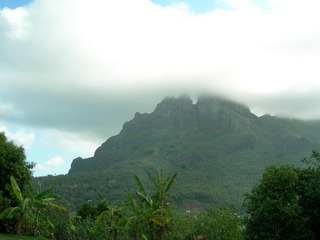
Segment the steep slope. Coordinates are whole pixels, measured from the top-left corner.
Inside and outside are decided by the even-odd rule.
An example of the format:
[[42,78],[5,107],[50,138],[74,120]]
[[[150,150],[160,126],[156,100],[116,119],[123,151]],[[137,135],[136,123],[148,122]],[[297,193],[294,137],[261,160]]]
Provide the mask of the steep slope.
[[223,99],[211,96],[201,96],[195,105],[189,97],[183,96],[178,98],[168,97],[158,104],[153,113],[145,114],[136,113],[132,120],[124,124],[121,132],[116,136],[110,138],[97,149],[93,157],[86,159],[78,158],[74,160],[68,175],[61,177],[59,189],[65,188],[66,199],[79,205],[79,200],[74,196],[82,196],[82,201],[88,199],[95,199],[94,192],[99,191],[105,194],[109,198],[116,201],[125,198],[128,192],[134,191],[134,185],[133,176],[137,174],[143,178],[146,172],[155,172],[157,168],[162,168],[168,175],[178,170],[179,174],[174,190],[173,199],[179,207],[200,209],[212,204],[222,205],[224,204],[241,205],[244,193],[248,192],[258,180],[266,165],[289,163],[299,164],[302,158],[309,155],[312,149],[318,147],[320,140],[320,123],[276,118],[268,115],[258,117],[251,113],[246,106]]
[[[222,144],[219,138],[225,136],[237,135],[244,132],[248,133],[253,132],[255,125],[254,120],[255,116],[246,108],[240,105],[215,98],[202,97],[194,106],[191,99],[186,97],[176,98],[165,98],[156,108],[152,114],[144,114],[136,113],[134,119],[124,124],[122,130],[119,135],[110,138],[100,147],[96,151],[93,158],[87,159],[77,158],[73,163],[69,173],[73,173],[110,167],[114,164],[128,160],[139,160],[143,156],[149,156],[151,161],[154,161],[160,164],[168,161],[160,160],[170,158],[172,163],[181,161],[187,162],[179,156],[175,156],[175,160],[173,155],[178,155],[190,150],[191,143],[193,151],[194,144],[199,144],[198,148],[204,148],[208,141],[211,142],[217,140],[216,144],[210,145],[211,150],[221,151]],[[193,157],[192,160],[196,160],[200,157]]]

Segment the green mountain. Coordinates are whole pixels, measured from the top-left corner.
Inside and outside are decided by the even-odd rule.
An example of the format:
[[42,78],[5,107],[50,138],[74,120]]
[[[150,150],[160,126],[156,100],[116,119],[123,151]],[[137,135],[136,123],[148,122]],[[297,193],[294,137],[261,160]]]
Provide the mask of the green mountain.
[[[133,119],[123,125],[123,129],[118,135],[111,137],[98,148],[93,157],[85,159],[81,158],[74,159],[68,174],[61,177],[55,186],[55,191],[76,206],[85,201],[97,199],[96,192],[100,192],[111,200],[117,202],[126,199],[127,193],[135,191],[133,176],[138,175],[147,183],[146,173],[154,173],[159,168],[169,175],[175,172],[180,172],[172,192],[172,198],[176,205],[184,209],[201,210],[212,204],[220,206],[225,204],[238,206],[242,204],[243,194],[250,191],[260,178],[262,173],[267,165],[290,163],[299,165],[302,158],[310,156],[311,150],[319,147],[320,139],[320,121],[303,121],[278,118],[267,115],[258,117],[250,112],[249,108],[240,104],[224,99],[212,96],[201,96],[195,104],[186,95],[178,98],[168,97],[158,104],[153,112],[144,114],[136,113]],[[51,182],[53,177],[43,177],[37,179],[45,183]]]

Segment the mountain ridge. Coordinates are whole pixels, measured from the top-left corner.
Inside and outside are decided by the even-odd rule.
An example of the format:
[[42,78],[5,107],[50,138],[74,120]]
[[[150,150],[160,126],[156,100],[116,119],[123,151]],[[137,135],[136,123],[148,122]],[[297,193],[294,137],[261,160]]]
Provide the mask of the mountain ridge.
[[[211,131],[222,131],[228,129],[238,129],[239,122],[234,121],[234,118],[229,118],[224,109],[232,109],[237,113],[251,117],[256,117],[247,107],[219,97],[205,96],[201,96],[195,105],[187,95],[183,95],[177,98],[173,97],[166,97],[158,104],[152,113],[146,113],[142,114],[138,112],[135,114],[133,119],[123,124],[123,127],[119,134],[110,138],[99,147],[95,152],[93,157],[101,155],[101,150],[104,146],[108,147],[111,143],[113,150],[122,146],[122,144],[118,142],[114,143],[113,139],[115,137],[128,132],[150,131],[149,134],[156,131],[166,128],[180,129],[190,127],[190,124],[194,124],[201,118],[206,121],[215,121],[215,124],[211,126]],[[73,168],[84,169],[80,167],[76,167],[75,164],[85,160],[81,158],[76,158],[72,164],[69,173],[74,173]],[[142,140],[140,139],[137,144],[144,144]]]
[[[158,167],[168,174],[179,172],[176,184],[176,191],[172,197],[177,206],[184,208],[193,204],[201,208],[206,208],[211,204],[222,205],[227,204],[238,206],[242,204],[243,194],[249,191],[258,182],[264,169],[267,165],[288,163],[299,164],[302,158],[308,156],[311,150],[319,147],[320,139],[320,121],[307,122],[274,117],[267,115],[259,117],[251,113],[250,109],[244,105],[219,97],[206,95],[199,97],[197,102],[193,103],[189,96],[184,95],[178,98],[172,97],[166,97],[159,103],[151,113],[136,113],[133,119],[123,124],[122,130],[116,135],[109,138],[95,151],[94,156],[86,159],[80,158],[74,159],[68,174],[62,177],[62,186],[75,193],[82,194],[84,199],[93,198],[88,194],[98,191],[103,193],[110,199],[116,201],[126,198],[126,194],[134,188],[133,175],[143,176],[147,173],[154,173]],[[66,198],[77,205],[79,200],[69,194]]]

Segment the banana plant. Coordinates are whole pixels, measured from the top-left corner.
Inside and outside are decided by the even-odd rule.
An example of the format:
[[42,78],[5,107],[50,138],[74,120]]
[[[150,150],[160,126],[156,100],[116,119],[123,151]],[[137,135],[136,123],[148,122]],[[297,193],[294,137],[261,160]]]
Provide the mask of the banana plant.
[[6,188],[10,193],[11,194],[15,196],[18,202],[18,206],[10,207],[4,210],[0,215],[0,219],[7,218],[17,218],[17,220],[15,228],[16,233],[20,235],[22,232],[22,227],[24,223],[26,214],[27,214],[28,208],[30,202],[30,198],[26,197],[25,199],[24,197],[19,186],[14,178],[11,175],[10,179],[11,185],[6,184]]
[[40,218],[43,221],[47,223],[52,227],[53,227],[53,225],[49,218],[41,211],[49,207],[54,207],[64,211],[66,210],[63,206],[56,202],[56,201],[61,199],[56,195],[52,193],[52,186],[51,186],[47,189],[43,191],[42,191],[40,182],[38,182],[37,187],[38,188],[34,188],[29,182],[29,190],[32,197],[30,203],[30,207],[32,212],[34,216],[34,229],[33,234],[36,235],[38,231],[39,223]]
[[97,223],[101,221],[101,220],[106,218],[109,229],[109,235],[108,239],[113,240],[117,240],[118,238],[118,230],[123,223],[124,226],[125,218],[124,220],[123,208],[125,204],[115,205],[114,205],[105,198],[99,193],[98,192],[99,199],[100,197],[101,202],[106,208],[106,210],[100,213],[96,220]]
[[14,177],[11,175],[10,180],[11,184],[6,185],[7,190],[17,199],[17,206],[10,207],[3,211],[0,215],[0,219],[7,218],[17,218],[16,227],[16,233],[20,235],[23,233],[23,226],[28,215],[34,217],[34,233],[36,233],[38,225],[39,217],[49,225],[53,227],[52,223],[46,215],[41,212],[41,210],[49,206],[57,207],[57,208],[65,210],[61,205],[54,201],[59,199],[56,195],[52,194],[52,187],[42,192],[40,183],[37,185],[39,186],[38,190],[34,189],[29,183],[30,192],[29,193],[30,196],[24,196],[21,190]]
[[134,239],[138,239],[139,225],[144,221],[146,221],[148,227],[150,238],[152,240],[160,240],[165,232],[167,225],[170,221],[170,213],[171,205],[167,201],[169,196],[169,192],[178,174],[177,172],[171,177],[164,178],[162,173],[159,169],[154,179],[149,173],[148,175],[149,179],[150,179],[154,186],[156,191],[155,195],[151,196],[146,192],[145,188],[140,180],[138,176],[134,176],[134,177],[138,190],[136,193],[137,198],[133,198],[129,193],[129,198],[128,202],[131,210],[135,218],[135,232]]

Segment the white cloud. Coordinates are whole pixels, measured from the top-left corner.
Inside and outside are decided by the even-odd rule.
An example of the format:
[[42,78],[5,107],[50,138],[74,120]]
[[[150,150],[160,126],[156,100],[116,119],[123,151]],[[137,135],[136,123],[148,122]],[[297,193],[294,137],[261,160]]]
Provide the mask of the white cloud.
[[64,161],[61,157],[57,156],[55,156],[53,157],[44,163],[42,164],[36,164],[35,169],[38,170],[42,170],[51,171],[61,166],[62,164],[63,166]]
[[101,144],[105,140],[89,133],[79,133],[77,134],[69,132],[64,132],[53,130],[48,130],[42,138],[40,143],[43,147],[48,148],[53,148],[58,149],[63,152],[74,152],[80,154],[87,157],[92,156],[94,152]]
[[24,148],[28,148],[31,146],[35,139],[35,135],[33,132],[29,132],[25,130],[21,129],[16,129],[18,130],[12,131],[8,130],[6,126],[0,125],[0,132],[4,132],[7,138],[12,141],[16,143],[19,146],[23,146]]
[[28,21],[27,19],[28,13],[26,9],[22,7],[19,7],[14,9],[5,8],[1,10],[0,11],[0,20],[6,27],[7,31],[5,32],[6,36],[13,40],[26,38],[28,34]]
[[[163,97],[184,92],[196,93],[201,91],[218,93],[242,102],[262,112],[281,113],[299,118],[320,118],[320,109],[312,110],[312,103],[320,101],[320,74],[319,70],[320,54],[320,23],[319,19],[320,5],[319,0],[266,0],[266,9],[257,6],[254,0],[220,0],[228,3],[232,8],[226,10],[220,9],[200,14],[191,13],[186,5],[160,7],[147,0],[56,0],[36,0],[25,7],[13,10],[5,9],[0,11],[0,93],[1,97],[0,110],[1,119],[16,126],[27,126],[36,129],[52,129],[55,133],[46,141],[52,145],[52,138],[58,140],[59,149],[69,149],[88,155],[103,141],[119,132],[123,123],[131,119],[136,111],[150,112]],[[34,137],[30,132],[15,132],[15,137],[28,146]],[[299,98],[299,105],[294,99]],[[282,101],[278,105],[275,100]]]
[[83,156],[93,156],[95,150],[100,146],[102,142],[106,140],[107,139],[87,139],[88,136],[85,137],[74,134],[68,134],[66,137],[64,132],[63,135],[65,135],[60,138],[60,146],[67,150],[77,152]]
[[[22,59],[16,63],[25,65],[24,74],[9,72],[7,76],[10,80],[24,88],[48,92],[57,96],[72,91],[81,94],[83,90],[113,94],[130,94],[134,92],[171,89],[198,89],[219,88],[224,92],[246,92],[282,90],[290,88],[293,81],[303,85],[317,81],[319,74],[314,62],[319,60],[319,55],[311,51],[307,52],[304,48],[309,48],[310,44],[303,44],[311,41],[319,49],[319,41],[312,40],[319,35],[318,11],[319,3],[313,0],[308,0],[302,4],[298,1],[277,1],[276,7],[267,12],[255,6],[248,0],[240,1],[226,0],[230,5],[243,6],[230,10],[216,10],[208,13],[196,15],[189,12],[186,6],[159,7],[146,0],[127,0],[109,1],[95,0],[89,3],[83,0],[71,0],[69,1],[36,1],[27,8],[10,14],[3,14],[3,18],[12,23],[10,29],[22,29],[30,36],[23,46],[19,45],[14,46],[17,51],[12,50],[13,57]],[[301,76],[303,72],[308,72],[311,77],[307,80]],[[28,28],[22,20],[28,16]],[[296,44],[300,44],[300,53],[296,49]]]

